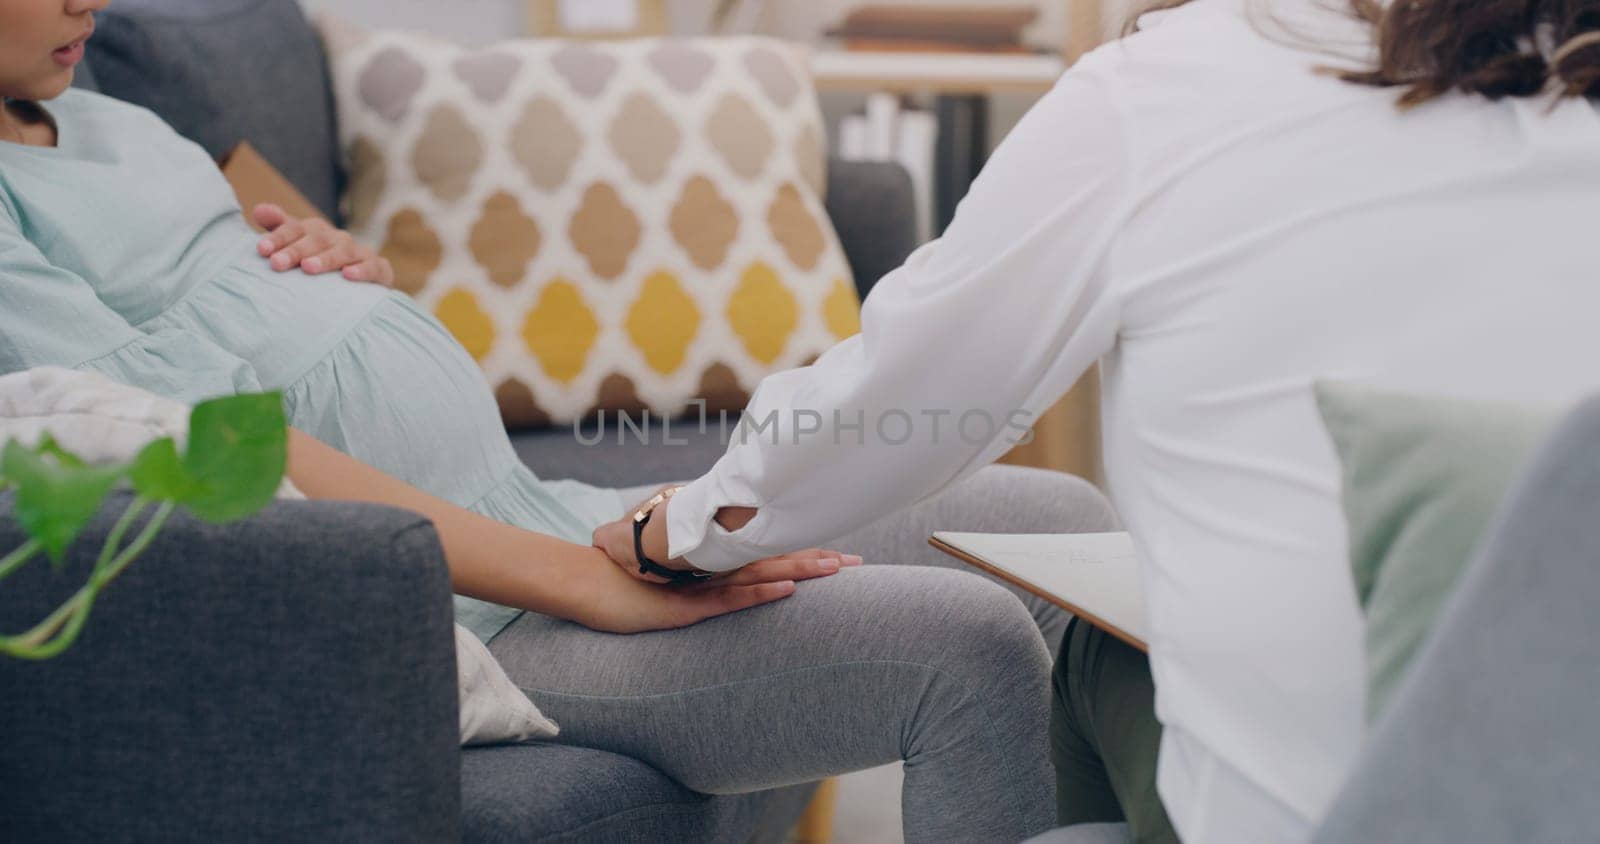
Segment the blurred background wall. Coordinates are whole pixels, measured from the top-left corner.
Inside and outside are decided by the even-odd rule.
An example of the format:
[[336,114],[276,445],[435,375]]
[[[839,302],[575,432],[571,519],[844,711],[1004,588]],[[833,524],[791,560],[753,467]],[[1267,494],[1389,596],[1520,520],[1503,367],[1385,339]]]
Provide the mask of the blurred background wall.
[[[525,33],[528,0],[301,0],[308,10],[332,12],[368,26],[425,30],[466,43],[481,44]],[[767,0],[759,25],[760,33],[815,44],[824,30],[841,20],[851,9],[868,4],[865,0]],[[1067,38],[1069,0],[1035,0],[1041,15],[1027,33],[1028,43],[1058,50]],[[666,0],[673,33],[680,35],[705,34],[715,0]],[[1001,96],[994,97],[990,142],[998,143],[1033,102],[1033,96]],[[823,106],[833,138],[840,118],[862,107],[862,96],[830,93],[823,96]],[[916,5],[1003,6],[1031,5],[1027,0],[876,0]],[[1102,0],[1106,29],[1119,30],[1132,0]]]
[[[334,11],[358,21],[384,22],[399,27],[427,26],[442,35],[469,41],[484,42],[522,31],[525,21],[526,0],[302,0],[308,8]],[[853,8],[866,4],[858,0],[768,0],[761,23],[763,33],[800,40],[811,40]],[[713,6],[713,0],[668,0],[668,8],[676,34],[698,34],[704,32]],[[1037,3],[1042,16],[1029,32],[1031,42],[1043,45],[1060,45],[1066,36],[1066,1]],[[1007,6],[1028,5],[1017,0],[918,0],[913,5]],[[1111,0],[1111,5],[1121,8],[1121,0]]]

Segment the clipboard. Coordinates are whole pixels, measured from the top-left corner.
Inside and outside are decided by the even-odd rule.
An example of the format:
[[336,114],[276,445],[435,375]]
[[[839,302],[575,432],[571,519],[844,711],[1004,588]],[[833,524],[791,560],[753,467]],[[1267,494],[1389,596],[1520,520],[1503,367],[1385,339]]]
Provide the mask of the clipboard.
[[1000,534],[937,532],[929,540],[930,545],[972,566],[1054,604],[1144,653],[1148,653],[1148,631],[1139,576],[1139,566],[1130,535],[1123,533],[1077,534]]

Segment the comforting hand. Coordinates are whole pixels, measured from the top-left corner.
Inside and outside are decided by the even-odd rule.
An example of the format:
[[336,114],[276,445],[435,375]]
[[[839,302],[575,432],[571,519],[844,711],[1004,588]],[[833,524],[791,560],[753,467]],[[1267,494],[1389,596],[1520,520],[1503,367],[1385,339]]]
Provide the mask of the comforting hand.
[[[824,549],[812,548],[754,562],[734,572],[725,573],[714,579],[714,583],[752,583],[782,580],[803,580],[833,575],[843,568],[862,565],[862,557]],[[592,544],[604,552],[616,565],[635,579],[652,584],[663,583],[662,579],[640,572],[634,543],[632,514],[639,508],[634,506],[619,520],[599,526],[593,533]],[[669,499],[655,509],[646,528],[645,547],[647,556],[666,567],[679,570],[689,570],[693,567],[683,559],[665,559],[667,511],[671,503]]]
[[795,593],[797,577],[787,576],[794,568],[781,565],[762,568],[757,565],[747,567],[736,574],[702,583],[673,587],[644,582],[629,576],[596,551],[592,571],[578,584],[566,590],[560,615],[595,630],[628,634],[688,626],[716,616],[739,611],[785,598]]
[[359,243],[347,232],[340,230],[321,218],[294,219],[288,216],[281,207],[271,204],[260,204],[251,211],[255,222],[267,231],[258,244],[258,252],[267,259],[274,270],[284,272],[298,267],[304,272],[312,275],[340,271],[346,280],[373,283],[392,288],[395,278],[394,271],[389,261],[370,248]]

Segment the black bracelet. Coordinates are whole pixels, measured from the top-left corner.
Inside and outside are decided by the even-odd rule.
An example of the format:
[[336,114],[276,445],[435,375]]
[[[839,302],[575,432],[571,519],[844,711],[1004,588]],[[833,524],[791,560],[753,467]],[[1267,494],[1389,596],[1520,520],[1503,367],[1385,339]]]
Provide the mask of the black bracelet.
[[640,573],[663,578],[673,585],[702,582],[711,578],[712,574],[708,572],[679,570],[666,567],[651,560],[645,555],[643,547],[643,534],[645,526],[653,515],[653,509],[641,519],[636,519],[633,524],[633,538]]

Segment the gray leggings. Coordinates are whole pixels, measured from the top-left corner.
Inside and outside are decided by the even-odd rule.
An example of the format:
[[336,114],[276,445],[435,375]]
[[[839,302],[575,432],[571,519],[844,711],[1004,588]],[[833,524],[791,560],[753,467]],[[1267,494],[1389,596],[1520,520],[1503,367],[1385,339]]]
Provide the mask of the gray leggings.
[[[1068,617],[1047,603],[984,578],[926,544],[933,530],[1012,532],[1089,532],[1116,529],[1111,508],[1092,486],[1067,474],[992,466],[929,500],[829,545],[864,557],[868,565],[802,585],[790,599],[680,630],[633,636],[609,635],[536,614],[523,615],[489,645],[510,675],[562,729],[559,741],[640,758],[693,790],[711,794],[743,793],[810,781],[904,760],[903,831],[908,842],[1019,841],[1054,826],[1053,777],[1048,754],[1050,661]],[[630,503],[649,494],[654,487],[623,493]]]

